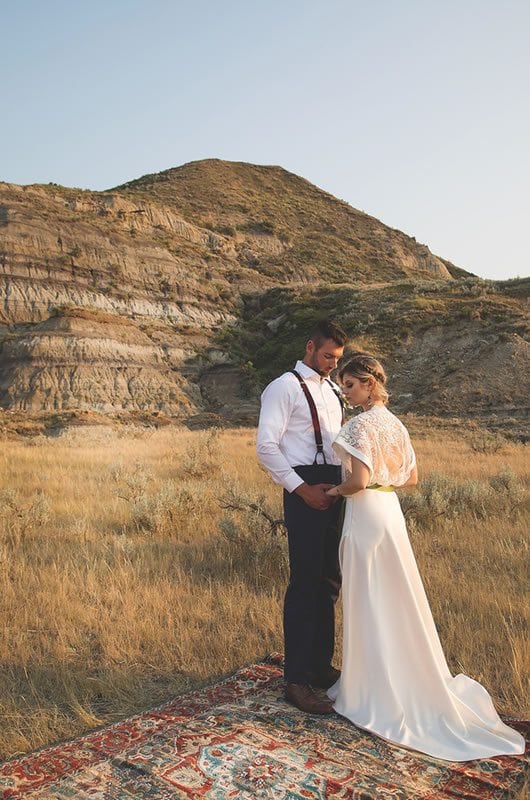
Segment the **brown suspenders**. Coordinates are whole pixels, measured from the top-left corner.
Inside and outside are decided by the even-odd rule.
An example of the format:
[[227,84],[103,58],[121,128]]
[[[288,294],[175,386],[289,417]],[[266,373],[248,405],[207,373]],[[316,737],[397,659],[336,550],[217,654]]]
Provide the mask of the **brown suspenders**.
[[[299,381],[308,403],[311,415],[314,431],[317,452],[316,452],[313,464],[318,464],[318,456],[321,455],[324,464],[328,464],[327,463],[323,448],[323,443],[320,423],[317,410],[312,396],[305,382],[302,377],[297,371],[293,369],[291,371]],[[341,405],[341,409],[344,410],[342,400],[336,391],[332,388]]]

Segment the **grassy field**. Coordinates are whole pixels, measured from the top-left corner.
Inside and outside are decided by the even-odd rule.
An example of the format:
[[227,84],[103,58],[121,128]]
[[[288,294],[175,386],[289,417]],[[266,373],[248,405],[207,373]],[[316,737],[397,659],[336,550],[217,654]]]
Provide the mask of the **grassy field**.
[[[0,609],[3,633],[0,643],[0,759],[33,749],[141,710],[282,647],[281,606],[287,572],[286,541],[280,529],[273,533],[263,510],[274,520],[281,516],[280,493],[256,462],[253,429],[193,432],[171,428],[157,430],[74,429],[59,438],[4,439],[0,456]],[[528,715],[527,599],[524,595],[528,561],[527,519],[524,502],[526,448],[520,444],[506,443],[494,454],[470,433],[408,418],[421,467],[421,486],[403,495],[412,541],[451,669],[467,673],[488,687],[500,711],[520,717]]]

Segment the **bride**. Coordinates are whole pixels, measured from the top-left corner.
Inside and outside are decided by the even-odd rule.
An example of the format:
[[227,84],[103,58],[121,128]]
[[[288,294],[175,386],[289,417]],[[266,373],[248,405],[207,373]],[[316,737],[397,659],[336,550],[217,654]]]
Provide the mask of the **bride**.
[[452,677],[446,662],[408,537],[405,522],[394,487],[412,486],[418,482],[415,456],[406,427],[387,408],[386,374],[378,360],[366,353],[356,353],[340,373],[344,395],[352,406],[362,406],[363,412],[345,424],[333,445],[345,468],[346,481],[328,491],[331,496],[345,495],[347,500],[340,550],[343,585],[344,632],[342,675],[328,692],[336,711],[358,726],[401,746],[420,751],[437,758],[457,761],[524,753],[524,738],[501,721],[486,690],[477,682],[462,674]]

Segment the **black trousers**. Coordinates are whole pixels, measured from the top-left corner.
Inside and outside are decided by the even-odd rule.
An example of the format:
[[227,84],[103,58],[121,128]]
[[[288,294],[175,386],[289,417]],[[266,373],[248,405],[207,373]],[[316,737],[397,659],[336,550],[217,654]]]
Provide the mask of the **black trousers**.
[[[284,601],[285,681],[296,683],[308,683],[312,674],[320,673],[330,665],[333,656],[335,634],[334,607],[340,590],[341,580],[338,552],[342,523],[343,498],[336,501],[327,511],[320,511],[310,508],[297,494],[284,491],[284,516],[288,534],[290,578]],[[325,483],[339,484],[341,480],[340,468],[332,465],[314,465],[293,468],[308,484]]]

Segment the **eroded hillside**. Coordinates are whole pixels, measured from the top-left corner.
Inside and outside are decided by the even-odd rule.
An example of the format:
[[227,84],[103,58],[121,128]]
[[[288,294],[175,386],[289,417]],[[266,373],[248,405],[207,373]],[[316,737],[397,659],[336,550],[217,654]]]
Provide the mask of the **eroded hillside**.
[[525,363],[527,356],[525,304],[528,293],[525,281],[498,284],[478,279],[429,252],[428,248],[280,168],[206,160],[145,177],[104,193],[59,187],[0,185],[0,406],[10,415],[96,414],[108,417],[185,420],[211,411],[230,421],[255,422],[259,388],[300,353],[308,325],[316,316],[331,315],[343,322],[355,345],[370,346],[389,358],[397,406],[426,413],[520,414],[527,389]]

